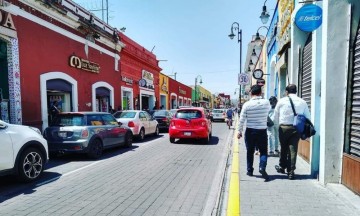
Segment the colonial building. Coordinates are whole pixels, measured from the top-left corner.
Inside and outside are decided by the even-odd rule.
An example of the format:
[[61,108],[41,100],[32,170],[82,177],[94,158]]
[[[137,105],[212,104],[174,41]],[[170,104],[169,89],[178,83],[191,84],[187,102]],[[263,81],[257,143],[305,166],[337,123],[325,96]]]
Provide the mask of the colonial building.
[[108,111],[110,107],[120,106],[120,80],[119,53],[123,46],[119,39],[117,31],[81,7],[70,0],[56,1],[14,0],[9,2],[3,0],[0,6],[1,19],[0,36],[0,63],[1,115],[2,119],[12,123],[30,125],[43,129],[49,124],[50,118],[48,109],[54,101],[58,101],[61,111]]

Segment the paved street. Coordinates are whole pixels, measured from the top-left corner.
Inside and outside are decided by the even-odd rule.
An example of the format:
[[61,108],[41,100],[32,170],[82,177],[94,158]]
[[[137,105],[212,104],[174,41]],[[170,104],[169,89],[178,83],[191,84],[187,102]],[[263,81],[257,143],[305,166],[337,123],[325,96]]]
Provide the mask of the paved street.
[[213,123],[213,137],[210,145],[206,145],[183,141],[170,145],[167,132],[156,138],[148,137],[145,142],[135,143],[131,149],[122,148],[109,151],[99,161],[91,161],[82,156],[68,156],[56,159],[50,162],[41,181],[34,184],[25,184],[13,183],[12,179],[8,177],[0,178],[0,215],[149,215],[200,215],[206,212],[210,212],[217,204],[216,196],[219,192],[228,150],[227,145],[229,138],[229,131],[224,123]]

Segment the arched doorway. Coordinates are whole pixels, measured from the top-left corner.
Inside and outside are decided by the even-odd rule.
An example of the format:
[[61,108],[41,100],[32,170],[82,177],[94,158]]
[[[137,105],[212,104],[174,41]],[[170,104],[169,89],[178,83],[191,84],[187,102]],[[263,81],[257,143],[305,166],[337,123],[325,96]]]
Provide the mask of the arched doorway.
[[114,108],[114,88],[109,84],[105,82],[97,82],[92,85],[92,107],[93,111],[108,112],[109,112],[110,105],[113,110]]
[[43,122],[42,127],[43,130],[48,126],[51,121],[51,117],[49,115],[49,109],[51,104],[55,101],[61,101],[61,107],[59,107],[63,111],[78,111],[78,94],[77,81],[70,76],[64,73],[60,72],[51,72],[40,75],[40,83],[41,105],[41,113]]

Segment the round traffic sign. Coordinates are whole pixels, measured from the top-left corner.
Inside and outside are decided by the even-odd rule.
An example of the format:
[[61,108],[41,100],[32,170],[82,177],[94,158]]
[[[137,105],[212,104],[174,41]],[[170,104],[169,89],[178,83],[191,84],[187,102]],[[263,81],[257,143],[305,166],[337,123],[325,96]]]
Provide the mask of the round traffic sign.
[[238,79],[238,84],[240,85],[244,85],[248,84],[249,80],[249,79],[248,75],[244,73],[240,73]]

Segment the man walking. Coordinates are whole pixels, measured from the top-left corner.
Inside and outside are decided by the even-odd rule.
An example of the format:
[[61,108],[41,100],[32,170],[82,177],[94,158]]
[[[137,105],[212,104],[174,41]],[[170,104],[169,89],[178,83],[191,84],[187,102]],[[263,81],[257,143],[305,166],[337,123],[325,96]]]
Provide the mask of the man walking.
[[296,163],[297,155],[298,143],[300,139],[300,134],[295,130],[297,129],[293,126],[294,118],[294,113],[292,108],[291,101],[297,114],[303,114],[306,118],[310,119],[310,114],[309,109],[307,103],[296,95],[297,91],[297,88],[295,84],[291,84],[286,87],[286,93],[287,97],[284,97],[280,99],[275,108],[274,117],[274,122],[279,122],[279,135],[281,150],[280,154],[279,165],[276,165],[275,168],[279,173],[285,173],[285,169],[287,169],[288,178],[291,180],[295,178],[294,170],[296,169]]
[[[279,142],[278,130],[279,126],[274,124],[271,126],[272,125],[268,125],[267,131],[268,137],[269,151],[269,155],[274,155],[274,153],[279,154],[279,150],[278,146]],[[272,122],[274,121],[274,113],[277,102],[277,98],[275,96],[271,96],[269,99],[269,100],[271,107],[270,111],[269,112],[269,117]]]
[[239,126],[238,139],[242,138],[242,132],[245,121],[246,121],[245,140],[247,151],[247,175],[252,177],[254,168],[253,169],[253,164],[255,147],[258,147],[260,154],[259,172],[260,172],[265,180],[269,180],[269,177],[266,171],[267,159],[267,119],[268,113],[270,109],[270,105],[269,101],[261,97],[262,92],[261,90],[261,86],[257,85],[253,85],[250,90],[251,96],[251,100],[245,103],[242,108],[240,115]]

